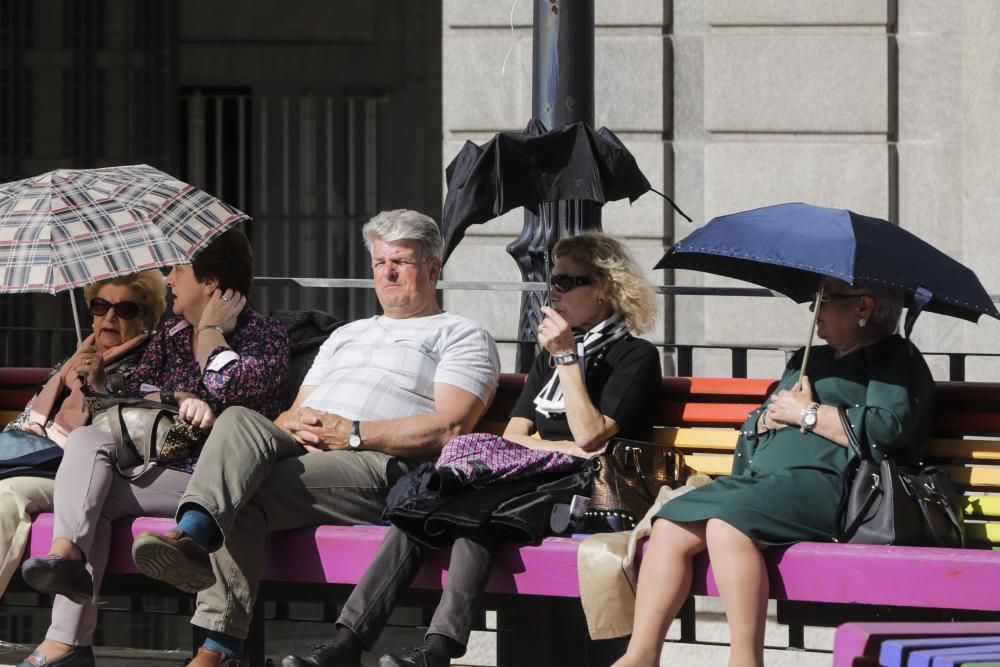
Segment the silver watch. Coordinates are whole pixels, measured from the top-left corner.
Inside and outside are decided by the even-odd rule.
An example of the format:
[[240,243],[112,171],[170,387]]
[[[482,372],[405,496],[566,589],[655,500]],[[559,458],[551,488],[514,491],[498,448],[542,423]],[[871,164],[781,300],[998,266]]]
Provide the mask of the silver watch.
[[579,357],[575,352],[564,354],[551,357],[551,361],[553,366],[567,365],[575,363],[578,361]]
[[813,402],[803,410],[800,430],[802,433],[811,432],[815,427],[817,422],[818,416],[819,403]]
[[351,450],[361,450],[363,443],[360,433],[360,421],[354,419],[352,426],[352,430],[348,440],[348,445]]

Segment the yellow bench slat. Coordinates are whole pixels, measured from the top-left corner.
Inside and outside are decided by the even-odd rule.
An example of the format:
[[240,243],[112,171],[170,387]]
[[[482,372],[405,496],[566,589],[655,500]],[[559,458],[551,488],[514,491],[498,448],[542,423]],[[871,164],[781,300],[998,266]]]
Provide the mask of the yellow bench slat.
[[1000,488],[1000,466],[942,466],[956,486],[980,489],[995,488]]
[[966,503],[963,509],[966,516],[976,518],[1000,518],[1000,496],[988,496],[974,495],[965,498]]
[[[673,446],[682,450],[726,451],[731,452],[735,447],[740,433],[734,429],[664,427],[656,429],[652,438],[655,443]],[[929,457],[941,461],[966,460],[1000,461],[1000,440],[972,440],[943,438],[931,439],[928,452]]]
[[981,440],[939,438],[930,440],[928,451],[928,458],[947,461],[956,459],[969,460],[1000,461],[1000,440]]
[[987,523],[965,523],[966,542],[972,544],[981,544],[1000,545],[1000,523],[992,522]]
[[690,474],[699,473],[713,476],[726,475],[730,474],[732,467],[732,455],[696,454],[688,454],[684,456],[685,466],[690,469]]
[[656,443],[675,447],[682,450],[714,450],[732,452],[735,448],[739,433],[736,429],[688,428],[667,427],[655,430],[652,439]]

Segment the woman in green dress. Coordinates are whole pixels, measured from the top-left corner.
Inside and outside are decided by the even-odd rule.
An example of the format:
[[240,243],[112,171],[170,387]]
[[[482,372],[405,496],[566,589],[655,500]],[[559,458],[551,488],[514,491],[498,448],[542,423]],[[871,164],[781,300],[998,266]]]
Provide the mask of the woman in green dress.
[[857,437],[870,446],[876,459],[888,453],[897,461],[916,463],[923,459],[928,437],[933,380],[920,352],[912,344],[895,333],[903,305],[903,294],[881,287],[848,284],[825,277],[816,334],[829,344],[814,348],[799,390],[795,388],[803,352],[793,355],[776,391],[764,405],[750,413],[742,428],[731,474],[668,502],[658,514],[642,562],[637,588],[634,630],[626,653],[613,667],[658,667],[665,633],[690,591],[693,557],[707,548],[731,632],[730,667],[763,666],[764,629],[769,586],[762,549],[802,541],[829,541],[834,538],[837,511],[851,454],[837,409],[844,406]]

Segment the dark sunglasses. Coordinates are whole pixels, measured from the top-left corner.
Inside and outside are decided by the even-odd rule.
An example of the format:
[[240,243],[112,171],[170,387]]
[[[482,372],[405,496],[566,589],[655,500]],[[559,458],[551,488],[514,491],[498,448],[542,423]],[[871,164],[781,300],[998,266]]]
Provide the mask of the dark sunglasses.
[[588,285],[592,283],[592,277],[588,275],[580,276],[575,276],[567,274],[553,274],[550,279],[553,289],[561,293],[565,293],[579,286]]
[[142,306],[132,301],[121,301],[113,304],[102,298],[98,297],[91,300],[89,306],[90,313],[95,316],[103,316],[113,309],[119,318],[126,320],[132,319],[138,316],[142,311]]

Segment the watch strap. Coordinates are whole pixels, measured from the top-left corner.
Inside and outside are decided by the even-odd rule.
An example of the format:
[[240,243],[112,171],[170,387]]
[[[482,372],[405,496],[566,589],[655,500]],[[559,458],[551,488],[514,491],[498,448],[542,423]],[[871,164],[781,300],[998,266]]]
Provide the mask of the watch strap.
[[355,419],[352,423],[352,428],[348,444],[351,449],[361,449],[363,443],[360,432],[360,421]]
[[551,361],[554,366],[567,365],[575,363],[578,361],[579,357],[574,351],[569,353],[560,355],[555,355],[551,357]]

